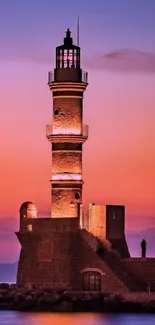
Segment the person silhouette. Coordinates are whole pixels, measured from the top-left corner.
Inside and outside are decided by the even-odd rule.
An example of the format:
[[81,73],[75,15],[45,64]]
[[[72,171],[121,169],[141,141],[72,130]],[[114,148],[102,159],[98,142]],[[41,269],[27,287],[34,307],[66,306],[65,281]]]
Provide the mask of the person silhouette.
[[146,246],[147,244],[144,238],[141,243],[141,257],[144,258],[146,257]]

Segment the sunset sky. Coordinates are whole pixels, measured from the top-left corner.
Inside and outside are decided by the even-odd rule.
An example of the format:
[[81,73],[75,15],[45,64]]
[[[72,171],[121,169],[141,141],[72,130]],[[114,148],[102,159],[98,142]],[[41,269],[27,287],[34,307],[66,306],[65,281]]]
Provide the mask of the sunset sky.
[[85,182],[83,194],[83,201],[86,206],[91,202],[107,204],[126,204],[126,228],[129,247],[133,255],[140,254],[140,242],[143,237],[147,239],[149,255],[155,255],[155,79],[155,0],[100,0],[94,1],[82,0],[76,1],[72,0],[29,0],[25,1],[17,0],[6,0],[0,2],[0,135],[1,142],[0,181],[0,261],[16,261],[19,253],[19,245],[14,233],[19,227],[19,208],[23,201],[31,200],[36,204],[39,216],[50,216],[50,205],[51,149],[45,135],[46,125],[52,122],[52,96],[47,85],[47,72],[54,69],[55,61],[55,47],[61,44],[67,28],[71,29],[76,44],[76,34],[77,16],[80,15],[80,45],[82,49],[82,68],[89,72],[89,84],[84,99],[84,123],[89,124],[89,138],[84,147],[83,177]]

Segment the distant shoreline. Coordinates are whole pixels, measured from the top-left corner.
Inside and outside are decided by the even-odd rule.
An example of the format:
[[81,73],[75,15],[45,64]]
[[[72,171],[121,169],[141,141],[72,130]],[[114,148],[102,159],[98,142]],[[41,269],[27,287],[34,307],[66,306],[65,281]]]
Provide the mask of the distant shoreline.
[[10,310],[23,311],[42,312],[46,311],[53,312],[96,312],[125,313],[155,313],[155,293],[133,293],[127,293],[122,295],[114,293],[92,292],[77,292],[65,291],[61,289],[57,289],[46,288],[38,289],[34,288],[30,289],[26,288],[20,288],[13,284],[10,285],[5,283],[4,284],[0,283],[0,310]]

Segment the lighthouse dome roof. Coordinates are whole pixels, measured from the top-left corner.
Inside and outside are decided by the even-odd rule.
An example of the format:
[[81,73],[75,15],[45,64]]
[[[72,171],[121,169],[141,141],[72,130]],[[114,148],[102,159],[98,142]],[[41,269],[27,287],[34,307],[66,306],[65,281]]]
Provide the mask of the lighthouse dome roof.
[[23,203],[22,204],[20,207],[20,211],[29,209],[36,210],[37,210],[36,206],[34,205],[35,204],[29,201],[26,201]]

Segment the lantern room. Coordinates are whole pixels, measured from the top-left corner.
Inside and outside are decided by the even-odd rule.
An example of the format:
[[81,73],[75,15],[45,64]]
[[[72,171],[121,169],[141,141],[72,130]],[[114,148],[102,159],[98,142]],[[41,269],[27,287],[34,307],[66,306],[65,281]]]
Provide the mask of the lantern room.
[[56,48],[56,68],[79,68],[80,70],[80,47],[73,45],[73,40],[71,37],[71,33],[69,29],[68,28],[66,32],[66,36],[64,39],[64,44]]
[[58,83],[66,82],[77,83],[83,83],[87,84],[87,72],[86,72],[81,69],[80,58],[80,47],[73,44],[73,40],[71,36],[71,33],[69,29],[67,29],[63,44],[57,47],[56,48],[56,62],[54,71],[50,71],[48,74],[48,82],[49,86],[53,88],[53,84]]

